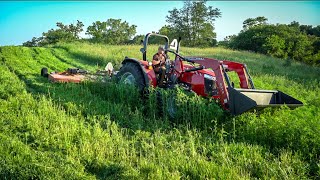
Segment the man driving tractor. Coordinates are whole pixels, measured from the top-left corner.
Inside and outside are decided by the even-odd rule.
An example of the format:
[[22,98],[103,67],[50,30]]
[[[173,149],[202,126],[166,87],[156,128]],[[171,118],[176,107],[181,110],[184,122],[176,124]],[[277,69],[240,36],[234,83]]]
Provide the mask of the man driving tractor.
[[164,52],[164,48],[160,46],[158,49],[158,51],[153,57],[152,63],[153,67],[154,70],[157,75],[158,73],[160,77],[159,84],[160,87],[163,86],[163,83],[165,75],[166,67],[165,69],[165,64],[167,57],[165,53]]

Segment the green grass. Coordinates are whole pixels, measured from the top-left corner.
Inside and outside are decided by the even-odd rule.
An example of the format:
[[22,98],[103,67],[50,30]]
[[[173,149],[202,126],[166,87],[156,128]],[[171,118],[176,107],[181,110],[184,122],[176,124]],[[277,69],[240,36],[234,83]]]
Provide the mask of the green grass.
[[[166,114],[162,117],[158,116],[155,93],[151,93],[150,98],[146,100],[140,99],[136,89],[110,83],[54,84],[39,76],[41,67],[48,67],[50,71],[62,71],[70,67],[80,67],[93,72],[111,62],[118,68],[125,56],[141,58],[140,46],[110,46],[79,43],[61,44],[45,48],[9,47],[0,47],[0,176],[5,179],[168,179],[252,179],[256,178],[267,179],[320,179],[320,69],[295,62],[289,63],[285,60],[272,58],[255,53],[234,51],[220,48],[199,49],[195,48],[181,48],[182,55],[197,55],[242,62],[246,63],[257,89],[277,89],[289,94],[303,102],[304,106],[291,111],[285,107],[279,109],[268,109],[258,113],[248,113],[235,117],[228,116],[212,101],[193,95],[188,95],[178,91],[178,102],[179,109],[178,118],[170,120]],[[151,46],[148,52],[156,52],[157,46]]]

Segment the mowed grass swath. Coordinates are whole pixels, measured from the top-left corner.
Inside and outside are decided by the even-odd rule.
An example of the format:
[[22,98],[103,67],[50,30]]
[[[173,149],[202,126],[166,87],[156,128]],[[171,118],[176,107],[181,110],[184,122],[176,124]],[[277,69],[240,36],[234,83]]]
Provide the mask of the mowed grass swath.
[[[40,69],[47,66],[50,71],[62,71],[69,67],[79,67],[93,72],[104,67],[108,62],[112,62],[117,70],[125,56],[141,58],[140,46],[116,46],[81,43],[71,43],[39,48],[13,47],[0,47],[0,140],[0,177],[12,179],[28,179],[32,178],[49,179],[106,179],[202,179],[206,178],[227,179],[248,179],[252,178],[271,179],[320,179],[320,117],[320,69],[302,64],[248,52],[241,52],[218,48],[181,48],[182,55],[196,55],[224,59],[246,63],[257,89],[278,89],[295,97],[303,102],[304,106],[291,111],[285,107],[278,109],[266,109],[261,112],[246,113],[236,117],[229,116],[214,102],[179,90],[177,102],[179,109],[178,118],[170,119],[166,114],[159,116],[156,93],[151,91],[148,99],[142,99],[135,88],[112,83],[87,82],[79,84],[54,84],[40,76]],[[148,52],[156,52],[157,46],[151,46]]]

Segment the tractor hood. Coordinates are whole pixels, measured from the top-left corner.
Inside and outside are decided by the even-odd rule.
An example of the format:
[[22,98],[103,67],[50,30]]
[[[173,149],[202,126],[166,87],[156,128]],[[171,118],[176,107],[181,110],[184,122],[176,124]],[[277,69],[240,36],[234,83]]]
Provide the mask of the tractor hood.
[[248,111],[250,111],[254,109],[260,110],[269,107],[279,107],[285,105],[293,109],[295,108],[303,105],[304,104],[300,101],[280,91],[274,90],[266,90],[246,89],[228,88],[229,96],[229,101],[228,103],[230,111],[233,115],[238,115]]

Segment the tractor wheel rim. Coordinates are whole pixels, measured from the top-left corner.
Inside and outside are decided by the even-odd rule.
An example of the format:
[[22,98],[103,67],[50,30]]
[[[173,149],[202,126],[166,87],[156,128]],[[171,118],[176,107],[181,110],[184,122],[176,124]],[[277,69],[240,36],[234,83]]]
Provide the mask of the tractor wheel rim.
[[131,74],[133,73],[127,72],[123,74],[121,78],[121,82],[124,84],[131,85],[137,84],[136,83],[135,77]]
[[175,98],[171,96],[171,97],[168,98],[167,103],[167,109],[168,115],[172,118],[174,118],[177,112],[177,108],[175,102],[176,104],[175,99]]

